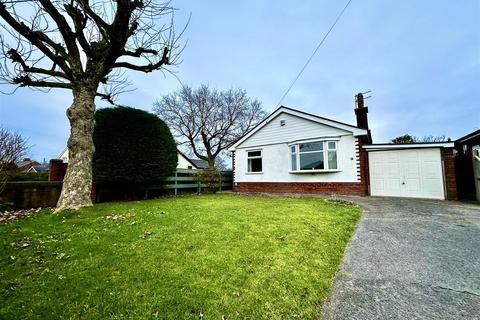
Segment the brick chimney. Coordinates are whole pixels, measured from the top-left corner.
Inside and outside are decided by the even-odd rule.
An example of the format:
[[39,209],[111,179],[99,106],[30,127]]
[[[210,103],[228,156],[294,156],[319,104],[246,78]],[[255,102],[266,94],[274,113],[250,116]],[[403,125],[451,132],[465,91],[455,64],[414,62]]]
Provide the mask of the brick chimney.
[[357,127],[368,130],[368,117],[367,115],[368,111],[368,107],[365,107],[364,102],[364,98],[362,93],[358,93],[355,97],[356,106],[355,111],[357,122]]
[[63,162],[63,160],[59,159],[51,159],[50,161],[49,170],[49,174],[48,181],[63,181],[64,177],[66,173],[67,166],[68,164]]
[[368,125],[368,119],[367,112],[368,114],[368,109],[369,108],[364,105],[364,97],[362,93],[358,93],[355,97],[355,102],[356,104],[355,111],[357,122],[357,127],[368,130],[368,134],[366,136],[362,137],[362,141],[365,143],[372,143],[372,139],[371,132]]

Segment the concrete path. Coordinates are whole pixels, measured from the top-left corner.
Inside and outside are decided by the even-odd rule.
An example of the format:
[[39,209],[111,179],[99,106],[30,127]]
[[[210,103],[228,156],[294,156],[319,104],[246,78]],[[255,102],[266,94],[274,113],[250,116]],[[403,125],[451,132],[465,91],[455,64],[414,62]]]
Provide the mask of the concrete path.
[[363,209],[363,216],[348,246],[341,269],[337,275],[331,297],[324,306],[322,319],[468,319],[480,319],[480,205],[443,201],[367,197],[363,198],[349,197],[348,200],[358,203]]

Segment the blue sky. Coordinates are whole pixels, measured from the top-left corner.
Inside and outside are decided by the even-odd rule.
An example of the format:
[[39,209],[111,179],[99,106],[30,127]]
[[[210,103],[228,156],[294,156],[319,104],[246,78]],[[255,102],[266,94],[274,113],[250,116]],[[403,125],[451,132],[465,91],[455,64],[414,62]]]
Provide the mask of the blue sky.
[[[408,133],[419,136],[444,134],[454,139],[480,127],[480,0],[446,1],[417,1],[353,0],[343,17],[282,104],[343,122],[354,123],[354,94],[360,91],[372,90],[372,98],[368,99],[370,125],[375,142],[386,142],[396,136]],[[194,86],[204,83],[219,89],[238,87],[246,89],[249,95],[260,100],[267,111],[274,111],[278,101],[344,5],[345,1],[199,1],[175,0],[177,29],[181,28],[191,12],[192,18],[184,37],[189,42],[182,56],[183,62],[175,70],[183,83]],[[13,95],[0,95],[0,125],[20,132],[28,137],[32,146],[30,155],[39,160],[56,157],[66,144],[70,128],[64,112],[71,102],[71,93],[55,89],[46,94],[21,88]],[[132,73],[128,76],[137,90],[120,96],[119,103],[149,110],[157,98],[178,88],[178,79],[158,72],[150,74]],[[106,106],[102,101],[97,106]]]

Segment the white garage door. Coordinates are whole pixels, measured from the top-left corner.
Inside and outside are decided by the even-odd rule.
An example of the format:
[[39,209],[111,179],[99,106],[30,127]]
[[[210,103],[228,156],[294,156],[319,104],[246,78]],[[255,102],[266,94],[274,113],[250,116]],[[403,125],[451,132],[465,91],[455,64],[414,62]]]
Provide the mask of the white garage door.
[[381,196],[411,197],[420,198],[444,199],[444,187],[442,166],[440,149],[436,148],[429,149],[413,149],[403,150],[373,151],[369,152],[370,191],[373,196]]

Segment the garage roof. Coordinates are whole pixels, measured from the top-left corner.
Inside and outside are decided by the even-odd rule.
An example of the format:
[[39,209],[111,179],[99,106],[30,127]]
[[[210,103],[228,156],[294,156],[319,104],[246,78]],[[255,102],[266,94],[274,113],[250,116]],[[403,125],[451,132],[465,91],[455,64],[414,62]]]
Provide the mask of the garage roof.
[[408,149],[431,148],[454,148],[454,142],[446,141],[448,142],[430,142],[416,143],[394,144],[373,144],[365,145],[362,147],[368,151],[391,150]]

